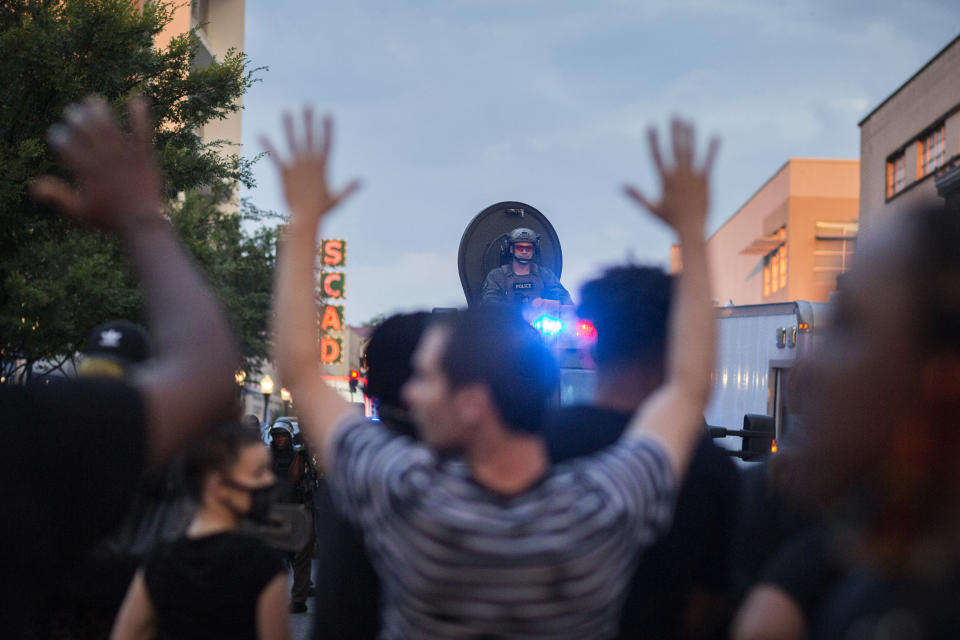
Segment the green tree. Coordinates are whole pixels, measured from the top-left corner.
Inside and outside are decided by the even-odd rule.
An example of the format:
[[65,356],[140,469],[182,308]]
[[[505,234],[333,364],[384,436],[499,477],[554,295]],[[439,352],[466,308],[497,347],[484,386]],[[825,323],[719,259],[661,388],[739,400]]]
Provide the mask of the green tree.
[[6,374],[37,361],[64,361],[77,351],[91,328],[106,319],[122,317],[137,321],[141,318],[141,298],[116,241],[75,227],[68,221],[31,201],[26,190],[30,180],[45,173],[64,174],[45,141],[46,130],[63,116],[64,107],[92,93],[103,94],[123,118],[127,99],[140,92],[152,101],[158,157],[171,201],[171,220],[207,274],[233,318],[249,368],[266,355],[265,331],[276,234],[270,231],[247,231],[249,221],[262,219],[265,215],[247,202],[238,216],[224,213],[222,205],[240,184],[252,186],[250,163],[221,143],[204,143],[198,133],[202,125],[233,113],[256,72],[242,52],[230,51],[222,59],[200,69],[191,65],[200,42],[194,32],[175,37],[165,49],[154,48],[154,39],[171,19],[171,4],[152,1],[139,11],[130,0],[20,0],[0,3],[0,133],[0,366]]

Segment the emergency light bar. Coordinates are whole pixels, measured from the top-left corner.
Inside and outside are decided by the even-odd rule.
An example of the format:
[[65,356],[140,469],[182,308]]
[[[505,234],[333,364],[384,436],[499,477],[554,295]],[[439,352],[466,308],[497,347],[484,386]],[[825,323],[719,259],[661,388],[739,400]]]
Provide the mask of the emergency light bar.
[[548,336],[555,336],[561,333],[564,329],[564,323],[558,318],[547,315],[542,315],[532,322],[530,324],[542,334]]

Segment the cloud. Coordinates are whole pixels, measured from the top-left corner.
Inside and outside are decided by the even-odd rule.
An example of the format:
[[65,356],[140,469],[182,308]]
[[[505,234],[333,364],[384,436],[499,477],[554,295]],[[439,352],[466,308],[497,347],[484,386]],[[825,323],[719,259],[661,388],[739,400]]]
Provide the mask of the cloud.
[[[696,119],[701,133],[718,133],[724,139],[713,191],[712,228],[730,216],[789,156],[856,157],[860,151],[857,122],[956,34],[952,4],[928,0],[905,4],[893,0],[783,3],[760,0],[598,0],[589,4],[571,0],[425,0],[413,3],[360,0],[349,3],[248,3],[247,51],[254,63],[271,66],[245,99],[244,130],[245,154],[253,156],[260,131],[280,135],[279,111],[308,101],[337,115],[334,182],[359,174],[365,188],[334,217],[325,233],[351,242],[348,313],[357,322],[389,309],[439,306],[462,300],[456,268],[456,252],[462,230],[476,213],[493,202],[511,199],[529,202],[550,217],[562,240],[571,290],[600,265],[632,253],[644,261],[666,261],[671,235],[636,211],[620,194],[619,185],[628,180],[653,193],[657,187],[647,156],[644,130],[677,111]],[[255,169],[258,187],[248,194],[260,207],[284,208],[274,170],[263,161]]]

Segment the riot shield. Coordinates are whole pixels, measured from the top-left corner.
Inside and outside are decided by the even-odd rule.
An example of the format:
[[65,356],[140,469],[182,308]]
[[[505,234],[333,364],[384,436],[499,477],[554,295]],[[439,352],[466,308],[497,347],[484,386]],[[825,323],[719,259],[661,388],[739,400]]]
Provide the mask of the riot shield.
[[458,255],[458,264],[460,279],[468,305],[473,305],[479,301],[483,283],[488,273],[511,259],[508,250],[508,239],[510,232],[519,227],[529,228],[539,236],[534,260],[560,277],[562,272],[562,252],[558,236],[552,224],[539,210],[522,202],[506,201],[489,206],[474,217],[467,227],[461,239]]

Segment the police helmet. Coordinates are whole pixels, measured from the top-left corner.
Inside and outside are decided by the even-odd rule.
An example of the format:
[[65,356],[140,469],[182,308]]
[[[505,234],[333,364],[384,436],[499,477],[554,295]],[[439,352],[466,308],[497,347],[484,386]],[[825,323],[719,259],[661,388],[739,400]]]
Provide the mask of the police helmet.
[[272,437],[280,433],[285,433],[292,438],[293,434],[293,427],[291,421],[285,418],[279,418],[274,423],[269,432]]
[[519,242],[528,242],[535,245],[537,244],[539,239],[535,232],[528,228],[515,228],[509,235],[509,244],[512,245]]

